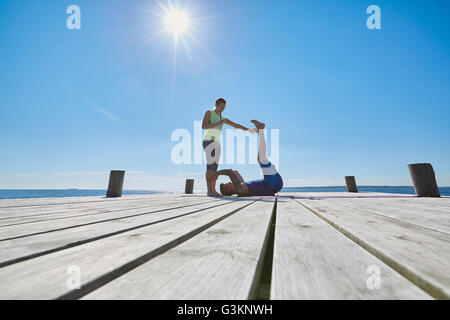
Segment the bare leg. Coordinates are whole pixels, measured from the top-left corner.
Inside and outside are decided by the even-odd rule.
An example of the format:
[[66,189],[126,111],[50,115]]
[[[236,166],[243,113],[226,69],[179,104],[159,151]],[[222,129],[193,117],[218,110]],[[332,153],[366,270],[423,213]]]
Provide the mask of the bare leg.
[[267,145],[264,133],[265,124],[255,120],[250,121],[253,123],[258,130],[259,139],[258,160],[261,163],[265,164],[269,162],[268,158],[267,157]]
[[215,171],[214,174],[211,180],[211,195],[215,197],[219,196],[220,197],[223,195],[218,192],[217,192],[216,188],[216,184],[218,177],[216,173]]
[[216,176],[217,164],[219,161],[221,152],[221,148],[220,143],[214,141],[214,142],[208,144],[205,148],[207,163],[206,179],[207,191],[207,195],[213,197],[222,196],[215,189],[216,180],[217,180]]
[[206,180],[207,192],[208,196],[211,192],[211,170],[207,170],[206,173]]
[[218,196],[222,196],[221,194],[216,191],[215,187],[216,181],[218,179],[214,179],[216,174],[213,170],[207,170],[206,175],[207,194],[209,196],[215,197]]

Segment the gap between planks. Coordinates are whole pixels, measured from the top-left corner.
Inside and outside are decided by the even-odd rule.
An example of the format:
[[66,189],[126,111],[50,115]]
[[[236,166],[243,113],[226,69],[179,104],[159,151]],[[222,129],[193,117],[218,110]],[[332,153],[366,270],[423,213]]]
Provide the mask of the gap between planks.
[[164,254],[142,265],[87,295],[82,299],[158,299],[192,299],[196,300],[209,299],[228,299],[237,300],[251,299],[260,279],[260,275],[266,252],[268,233],[274,212],[274,200],[263,200],[255,203],[241,210],[230,217]]
[[[160,217],[152,221],[144,223],[141,222],[131,227],[119,229],[119,230],[85,238],[80,238],[79,232],[75,233],[77,238],[58,246],[51,248],[49,248],[35,252],[31,251],[22,256],[11,258],[0,263],[0,268],[49,254],[75,247],[92,242],[104,239],[128,232],[136,230],[160,223],[180,218],[206,210],[215,208],[234,203],[236,201],[220,202],[214,205],[205,207],[201,204],[185,206],[181,208],[177,207],[166,210],[159,210],[148,213],[150,214],[163,213],[173,211],[177,212],[178,210],[193,207],[192,210],[182,214],[178,213],[168,217]],[[9,247],[13,245],[20,247],[22,238],[18,238],[19,243],[15,244],[11,240],[7,242]],[[29,244],[25,243],[21,246],[24,246],[26,251],[30,251]],[[90,233],[97,232],[97,230],[93,230],[91,228],[83,233],[89,232]],[[63,238],[58,241],[63,242],[65,235],[61,234]],[[55,238],[50,242],[52,243],[59,238]],[[196,206],[200,206],[200,208],[195,208]],[[77,228],[87,227],[83,225],[83,226]],[[129,219],[128,217],[121,220]],[[32,242],[36,242],[35,238]],[[7,255],[11,255],[10,251]],[[42,236],[46,236],[44,233]]]
[[[114,202],[130,201],[133,200],[138,201],[150,198],[169,198],[175,196],[168,194],[153,194],[149,195],[125,196],[119,198],[108,198],[105,196],[100,198],[95,196],[89,197],[52,198],[10,199],[0,199],[0,210],[13,208],[36,207],[41,207],[59,205],[67,205],[85,203]],[[22,202],[25,204],[11,206],[6,204],[9,202]],[[58,201],[54,203],[47,201]],[[38,202],[34,205],[33,202]]]
[[172,249],[178,246],[201,233],[227,218],[256,202],[255,200],[226,214],[217,218],[212,221],[197,228],[149,252],[144,255],[137,258],[104,275],[89,282],[77,290],[73,290],[57,298],[59,300],[70,300],[79,299],[97,289],[136,268]]
[[[90,222],[82,223],[74,225],[61,227],[57,228],[34,232],[29,233],[15,236],[10,235],[9,237],[0,239],[0,242],[13,240],[28,237],[55,232],[91,225],[126,219],[134,217],[142,216],[158,212],[162,212],[191,206],[195,206],[197,204],[193,203],[195,204],[191,204],[173,207],[165,208],[160,209],[151,211],[145,211],[141,213],[135,214],[100,220],[95,220]],[[11,230],[6,230],[9,231]]]
[[443,288],[432,280],[426,279],[409,268],[383,252],[354,234],[310,207],[297,199],[293,199],[299,204],[327,223],[348,238],[354,242],[399,273],[407,279],[436,299],[450,299],[450,295],[448,294],[446,289]]
[[[102,241],[97,241],[87,244],[9,266],[0,269],[0,276],[4,281],[0,282],[0,298],[17,299],[45,299],[66,298],[74,299],[87,293],[118,277],[139,265],[186,241],[244,208],[250,205],[257,200],[234,200],[231,205],[201,211],[196,214],[187,216],[180,221],[174,220],[146,227],[136,234],[130,232],[115,236]],[[67,275],[66,268],[71,265],[77,265],[82,270],[81,285],[82,290],[69,290],[66,285]]]
[[[42,218],[40,219],[35,217],[42,215],[23,216],[3,218],[8,220],[17,219],[13,222],[9,221],[4,224],[0,221],[0,229],[6,227],[43,222],[75,218],[80,217],[107,214],[118,212],[125,212],[140,209],[149,209],[153,207],[158,207],[169,206],[177,204],[183,204],[183,206],[217,202],[217,200],[213,200],[201,202],[187,201],[180,200],[176,199],[179,201],[164,202],[155,202],[145,204],[147,205],[133,206],[125,205],[118,207],[114,207],[113,210],[109,209],[95,208],[87,208],[84,210],[75,211],[75,214],[68,214],[65,212],[49,213],[41,214],[46,216],[53,215],[57,215],[56,217]],[[77,213],[82,213],[80,214],[76,214]]]

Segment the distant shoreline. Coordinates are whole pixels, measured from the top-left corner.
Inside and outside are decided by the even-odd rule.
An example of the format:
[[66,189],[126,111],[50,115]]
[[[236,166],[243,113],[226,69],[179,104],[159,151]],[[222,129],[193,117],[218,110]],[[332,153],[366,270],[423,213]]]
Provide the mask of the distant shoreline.
[[[80,189],[72,188],[70,189],[0,189],[0,199],[22,199],[45,198],[81,197],[96,196],[105,196],[106,192],[106,189]],[[357,187],[359,192],[373,192],[397,194],[415,194],[414,190],[412,186],[391,186],[387,185],[379,186],[364,186],[362,185]],[[317,187],[286,187],[281,190],[281,193],[286,192],[345,192],[347,191],[345,186],[321,186]],[[182,193],[185,191],[180,189],[178,190],[123,190],[123,196],[132,195],[167,194]],[[442,196],[450,196],[450,187],[439,187]],[[206,192],[206,190],[195,190],[195,193],[199,193]]]
[[[65,191],[72,190],[87,191],[85,190],[94,191],[106,191],[106,189],[92,189],[72,188],[50,189],[0,189],[0,191]],[[285,187],[282,189],[306,188],[345,188],[345,185],[340,185],[338,186],[293,186]],[[157,190],[148,189],[129,189],[123,191],[131,191],[154,192],[175,192],[182,191],[182,189]],[[408,186],[402,185],[358,185],[358,187],[371,187],[378,188],[382,187],[401,188],[412,188],[412,185]],[[450,186],[439,186],[439,188],[450,188]]]

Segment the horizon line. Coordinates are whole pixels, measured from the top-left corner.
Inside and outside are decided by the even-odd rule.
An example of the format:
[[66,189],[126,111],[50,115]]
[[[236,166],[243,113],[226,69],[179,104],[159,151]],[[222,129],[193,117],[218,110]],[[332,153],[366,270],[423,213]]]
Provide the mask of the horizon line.
[[[93,188],[94,189],[86,188],[55,188],[57,189],[49,188],[29,189],[23,188],[25,189],[20,189],[14,188],[16,189],[0,189],[0,191],[45,191],[62,190],[64,191],[69,190],[92,191],[103,191],[108,189],[106,188],[99,189]],[[296,188],[315,188],[346,187],[345,185],[327,185],[323,186],[293,186],[283,187],[283,189]],[[123,191],[173,191],[184,190],[184,188],[176,189],[149,189],[132,188],[128,189],[124,189]],[[411,185],[358,185],[358,187],[414,187]],[[438,186],[438,188],[450,188],[450,186]],[[199,190],[204,190],[202,189],[196,189]]]

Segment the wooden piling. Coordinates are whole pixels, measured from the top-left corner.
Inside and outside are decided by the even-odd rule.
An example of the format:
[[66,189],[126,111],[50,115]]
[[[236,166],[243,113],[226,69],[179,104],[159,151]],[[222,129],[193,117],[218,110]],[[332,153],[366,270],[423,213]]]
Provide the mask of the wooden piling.
[[193,194],[194,184],[194,179],[187,179],[186,181],[185,190],[185,194]]
[[420,163],[416,164],[409,164],[408,166],[416,194],[423,197],[440,197],[440,192],[438,188],[435,176],[435,173],[431,164],[429,163]]
[[107,192],[106,197],[122,197],[123,185],[124,181],[125,171],[116,170],[112,170],[114,171],[111,171],[110,176],[108,188]]
[[346,176],[345,179],[347,190],[347,192],[357,193],[358,192],[355,177],[353,176]]

